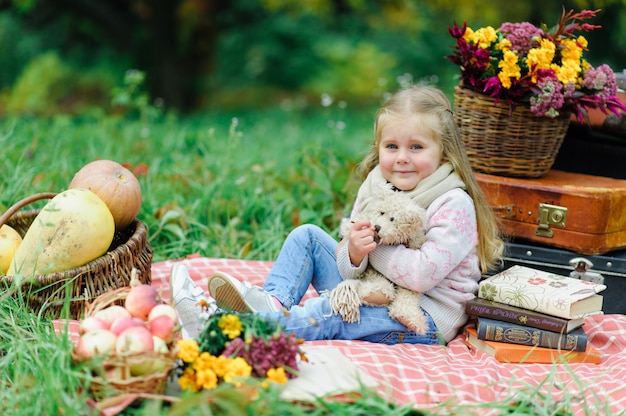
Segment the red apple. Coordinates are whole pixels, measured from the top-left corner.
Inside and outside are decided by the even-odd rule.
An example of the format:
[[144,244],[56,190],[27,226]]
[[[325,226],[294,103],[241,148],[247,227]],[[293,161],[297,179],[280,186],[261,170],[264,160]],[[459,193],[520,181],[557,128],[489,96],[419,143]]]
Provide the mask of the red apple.
[[98,329],[81,335],[76,346],[76,354],[81,358],[91,358],[97,355],[106,354],[116,349],[117,336],[110,331],[103,329]]
[[101,329],[109,329],[107,322],[95,316],[91,316],[86,318],[80,322],[79,333],[82,334],[96,330]]
[[130,312],[120,305],[112,305],[104,309],[97,311],[93,316],[97,317],[101,319],[107,323],[109,327],[116,320],[122,317],[130,317]]
[[156,305],[160,303],[160,298],[156,289],[150,285],[143,284],[131,287],[125,301],[125,306],[132,316],[137,317],[143,320],[147,320],[149,313]]
[[168,315],[160,315],[153,319],[149,323],[149,328],[152,335],[159,337],[167,343],[171,342],[173,340],[175,332],[177,325],[177,321],[173,321]]
[[152,321],[154,319],[159,316],[166,315],[170,317],[174,322],[178,322],[178,315],[174,307],[168,304],[158,304],[151,310],[148,316],[148,321]]
[[117,337],[125,330],[131,327],[138,326],[145,326],[145,322],[137,318],[128,316],[130,317],[122,317],[116,320],[111,324],[110,331],[114,333]]
[[153,351],[154,343],[152,333],[144,326],[133,326],[123,331],[117,338],[115,348],[117,353],[137,353]]

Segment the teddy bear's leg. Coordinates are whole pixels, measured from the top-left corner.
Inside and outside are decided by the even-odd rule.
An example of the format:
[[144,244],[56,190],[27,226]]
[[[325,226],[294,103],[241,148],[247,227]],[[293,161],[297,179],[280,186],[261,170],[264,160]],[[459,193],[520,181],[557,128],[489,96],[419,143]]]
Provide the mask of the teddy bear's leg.
[[361,279],[361,284],[359,287],[359,295],[364,305],[378,306],[387,305],[395,296],[395,285],[387,279],[380,273],[373,269],[367,269],[364,273]]
[[344,321],[349,323],[360,322],[360,311],[361,301],[358,292],[358,287],[362,281],[359,280],[344,280],[330,292],[330,305],[332,312],[340,315]]
[[420,307],[419,298],[420,294],[401,287],[396,287],[396,297],[388,306],[389,312],[389,316],[401,323],[418,334],[424,334],[427,329],[426,319]]

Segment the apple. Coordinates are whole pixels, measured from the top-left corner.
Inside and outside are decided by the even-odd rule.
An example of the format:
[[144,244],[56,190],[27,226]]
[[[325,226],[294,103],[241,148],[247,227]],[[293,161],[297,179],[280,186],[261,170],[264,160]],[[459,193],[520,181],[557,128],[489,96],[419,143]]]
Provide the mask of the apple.
[[160,316],[165,315],[169,316],[174,322],[178,322],[178,315],[174,307],[168,304],[158,304],[151,310],[148,316],[148,321],[151,321]]
[[97,329],[92,331],[84,333],[79,339],[76,348],[76,353],[78,357],[86,359],[87,358],[91,358],[97,355],[106,354],[116,349],[117,336],[110,331],[105,329]]
[[144,321],[134,317],[122,317],[116,320],[111,324],[110,331],[114,333],[117,337],[125,330],[131,327],[138,326],[143,326],[145,325]]
[[139,353],[153,351],[154,347],[153,334],[144,326],[133,326],[121,332],[117,339],[115,346],[116,353]]
[[169,349],[166,342],[161,338],[157,336],[153,336],[154,347],[153,350],[155,352],[164,354],[169,352]]
[[101,329],[109,329],[108,324],[103,320],[95,316],[91,316],[86,318],[80,322],[79,329],[79,333],[82,334],[96,330]]
[[101,319],[107,323],[110,328],[113,322],[122,317],[131,317],[130,312],[120,305],[112,305],[100,310],[96,312],[93,316]]
[[173,340],[177,326],[178,321],[173,321],[170,316],[166,315],[160,315],[150,321],[148,326],[152,335],[159,337],[167,343],[169,343]]
[[[130,366],[130,371],[132,375],[137,376],[164,371],[167,369],[167,362],[160,358],[156,358],[153,360],[147,361],[143,363]],[[154,348],[154,352],[161,354],[165,354],[169,352],[166,342],[162,339],[156,336],[153,336]]]
[[156,289],[150,285],[143,284],[132,287],[126,297],[125,304],[125,308],[129,311],[132,316],[137,317],[143,320],[147,320],[150,312],[154,307],[160,303],[160,297]]

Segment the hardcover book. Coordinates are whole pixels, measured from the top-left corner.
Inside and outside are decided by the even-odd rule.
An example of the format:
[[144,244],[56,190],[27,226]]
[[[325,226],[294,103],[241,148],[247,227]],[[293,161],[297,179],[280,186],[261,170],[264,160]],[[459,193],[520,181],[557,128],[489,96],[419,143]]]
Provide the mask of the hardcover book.
[[519,265],[515,265],[495,275],[482,280],[479,284],[478,297],[567,319],[573,319],[583,317],[589,313],[602,311],[603,296],[596,294],[606,289],[606,285],[577,279],[567,276],[559,275]]
[[468,346],[484,352],[494,357],[497,361],[508,363],[542,363],[546,364],[559,363],[580,363],[599,364],[601,361],[601,352],[588,344],[585,352],[570,351],[548,348],[482,340],[478,339],[474,328],[468,327],[465,331],[466,336],[465,341]]
[[[520,308],[502,303],[479,298],[475,298],[466,303],[465,311],[469,315],[479,317],[484,317],[525,326],[561,333],[563,332],[567,333],[584,325],[584,317],[569,319],[562,318],[526,309]],[[596,311],[587,315],[597,314],[601,314],[603,311]]]
[[503,342],[557,349],[579,351],[585,351],[587,344],[587,338],[586,334],[582,328],[578,328],[570,333],[564,334],[515,324],[482,317],[479,317],[476,329],[478,339],[492,341]]

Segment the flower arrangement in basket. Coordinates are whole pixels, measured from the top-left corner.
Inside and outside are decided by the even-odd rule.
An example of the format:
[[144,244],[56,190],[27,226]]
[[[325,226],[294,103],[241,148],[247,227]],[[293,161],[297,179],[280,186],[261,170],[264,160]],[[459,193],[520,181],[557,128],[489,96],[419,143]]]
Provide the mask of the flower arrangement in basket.
[[565,135],[572,112],[581,122],[586,118],[586,109],[597,108],[606,113],[610,111],[618,115],[626,109],[617,96],[617,84],[614,72],[606,63],[595,68],[582,57],[588,46],[586,38],[576,32],[593,30],[601,27],[582,22],[595,16],[600,10],[585,10],[578,12],[563,10],[559,23],[550,29],[543,25],[538,27],[528,22],[502,24],[498,29],[488,26],[474,30],[465,23],[461,26],[455,24],[448,31],[456,41],[453,53],[445,58],[460,67],[461,82],[455,90],[456,117],[472,164],[477,170],[489,173],[508,173],[514,176],[542,176],[551,166]]
[[571,111],[582,119],[586,108],[595,108],[616,113],[626,110],[626,106],[617,99],[617,84],[614,72],[605,64],[595,68],[582,57],[589,44],[584,36],[575,34],[579,31],[590,31],[601,27],[581,22],[595,16],[600,10],[584,10],[577,13],[563,10],[560,21],[554,28],[537,27],[528,22],[502,24],[497,30],[490,26],[473,30],[465,23],[460,27],[456,24],[448,30],[456,42],[454,53],[446,58],[461,68],[461,85],[512,105],[526,104],[530,106],[530,110],[535,116],[557,117],[563,112]]
[[133,270],[131,285],[107,292],[88,305],[85,318],[80,323],[80,336],[73,353],[74,362],[87,367],[92,373],[93,377],[90,387],[91,393],[98,399],[123,393],[142,393],[159,394],[165,391],[168,378],[176,362],[176,343],[180,337],[177,314],[172,306],[163,302],[157,291],[150,284],[141,284]]
[[293,334],[286,334],[279,323],[251,313],[218,312],[210,316],[198,338],[178,341],[178,355],[179,361],[176,371],[179,384],[183,390],[197,391],[215,389],[220,383],[228,383],[238,386],[259,379],[264,386],[268,382],[284,384],[291,378],[296,378],[298,369],[298,358],[306,362],[306,357],[299,347],[302,341]]

